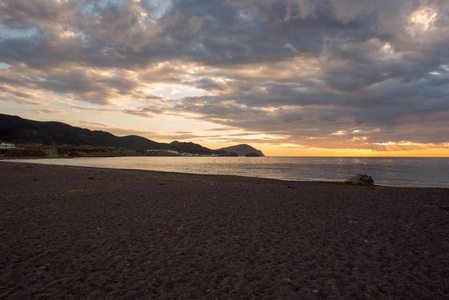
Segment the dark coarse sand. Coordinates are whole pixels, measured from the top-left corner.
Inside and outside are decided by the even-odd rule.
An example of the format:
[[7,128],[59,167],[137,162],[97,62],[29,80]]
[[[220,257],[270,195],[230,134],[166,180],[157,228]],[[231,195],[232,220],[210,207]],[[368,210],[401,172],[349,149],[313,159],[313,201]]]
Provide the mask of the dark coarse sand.
[[0,162],[0,299],[347,299],[449,299],[449,189],[436,189],[350,186],[337,183],[303,183],[228,176],[210,176],[128,170],[101,169]]

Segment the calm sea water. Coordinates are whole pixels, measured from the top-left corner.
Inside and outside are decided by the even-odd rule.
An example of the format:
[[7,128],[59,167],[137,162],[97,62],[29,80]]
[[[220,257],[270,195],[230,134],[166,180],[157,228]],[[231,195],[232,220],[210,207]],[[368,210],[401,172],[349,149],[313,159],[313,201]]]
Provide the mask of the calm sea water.
[[303,181],[343,181],[353,175],[361,173],[372,176],[376,184],[381,185],[409,187],[444,187],[449,188],[449,158],[378,158],[300,157],[172,157],[116,157],[112,158],[90,158],[17,160],[15,161],[49,164],[108,168],[133,169],[203,174],[214,174],[233,175]]

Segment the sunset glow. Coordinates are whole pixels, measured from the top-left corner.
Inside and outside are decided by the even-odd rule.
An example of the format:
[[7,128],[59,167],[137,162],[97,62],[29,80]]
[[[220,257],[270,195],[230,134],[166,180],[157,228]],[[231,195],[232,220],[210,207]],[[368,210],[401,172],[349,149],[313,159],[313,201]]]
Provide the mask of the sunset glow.
[[104,130],[120,136],[137,134],[158,142],[184,141],[197,143],[212,149],[247,143],[269,155],[280,156],[449,156],[449,40],[449,1],[357,1],[356,6],[352,1],[278,0],[257,1],[105,0],[93,1],[15,0],[0,2],[0,113],[41,121],[59,121],[93,130]]

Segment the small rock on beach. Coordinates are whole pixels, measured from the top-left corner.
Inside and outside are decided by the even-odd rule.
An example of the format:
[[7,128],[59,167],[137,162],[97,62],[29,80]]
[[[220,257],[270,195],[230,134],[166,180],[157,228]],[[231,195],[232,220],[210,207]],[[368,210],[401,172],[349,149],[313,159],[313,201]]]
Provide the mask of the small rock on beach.
[[351,177],[345,181],[343,182],[347,184],[364,185],[374,185],[374,181],[371,176],[369,176],[365,174],[358,174],[356,175]]

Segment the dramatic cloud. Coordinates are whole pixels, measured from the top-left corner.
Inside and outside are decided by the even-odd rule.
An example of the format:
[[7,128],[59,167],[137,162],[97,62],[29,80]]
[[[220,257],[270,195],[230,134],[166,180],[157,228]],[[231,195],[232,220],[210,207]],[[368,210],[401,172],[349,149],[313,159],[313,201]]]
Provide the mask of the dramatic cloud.
[[[232,141],[242,134],[257,141],[298,147],[384,149],[448,148],[449,108],[449,2],[445,0],[382,0],[378,1],[322,0],[227,0],[219,1],[197,0],[98,0],[94,1],[80,0],[0,0],[0,101],[31,108],[35,112],[52,116],[62,114],[63,104],[78,113],[84,111],[127,114],[131,118],[156,118],[164,116],[194,120],[217,126],[228,130],[209,136],[215,140]],[[195,139],[195,128],[187,128],[183,122],[168,135]],[[154,132],[151,128],[140,129],[122,124],[131,131]]]

